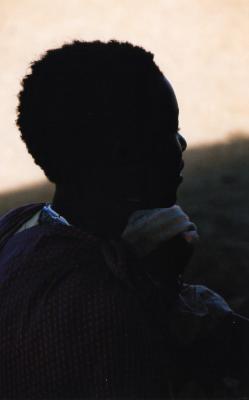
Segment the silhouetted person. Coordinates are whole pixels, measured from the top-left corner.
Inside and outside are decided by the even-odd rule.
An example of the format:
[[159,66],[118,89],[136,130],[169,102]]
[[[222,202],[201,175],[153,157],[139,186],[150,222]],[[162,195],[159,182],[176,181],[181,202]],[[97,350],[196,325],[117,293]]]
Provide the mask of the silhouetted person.
[[183,166],[182,153],[186,148],[186,140],[179,134],[177,101],[172,87],[153,60],[153,55],[140,47],[114,41],[106,43],[96,42],[75,42],[47,52],[42,58],[31,65],[31,72],[23,80],[19,100],[17,124],[28,150],[56,188],[52,204],[30,204],[11,211],[0,219],[0,355],[0,392],[2,398],[76,398],[161,398],[192,397],[202,395],[226,397],[235,393],[240,383],[238,376],[234,375],[231,360],[227,353],[234,338],[233,325],[237,323],[231,309],[219,295],[202,286],[185,285],[181,281],[181,275],[192,254],[194,241],[197,237],[196,227],[176,203],[177,189],[182,180],[181,173]]

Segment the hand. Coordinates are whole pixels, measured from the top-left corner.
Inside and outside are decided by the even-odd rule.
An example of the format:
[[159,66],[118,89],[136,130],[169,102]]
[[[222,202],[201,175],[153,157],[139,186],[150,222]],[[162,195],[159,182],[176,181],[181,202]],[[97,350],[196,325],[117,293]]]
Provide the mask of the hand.
[[141,268],[148,272],[155,280],[163,281],[176,279],[184,270],[191,258],[194,250],[194,244],[199,238],[195,224],[191,223],[189,218],[180,207],[176,205],[172,207],[163,209],[143,210],[138,211],[132,214],[124,231],[122,237],[130,247],[140,261]]
[[179,206],[175,205],[169,208],[163,208],[143,210],[139,210],[133,213],[129,218],[127,226],[123,232],[122,237],[133,249],[138,258],[142,258],[150,253],[162,243],[164,243],[168,241],[179,234],[189,243],[192,243],[198,239],[197,228],[189,219],[188,215]]

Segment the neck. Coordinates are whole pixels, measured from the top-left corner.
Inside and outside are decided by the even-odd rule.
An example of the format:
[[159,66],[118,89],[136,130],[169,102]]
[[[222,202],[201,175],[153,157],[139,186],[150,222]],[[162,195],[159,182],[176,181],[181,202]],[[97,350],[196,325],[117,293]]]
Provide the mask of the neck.
[[140,208],[138,204],[133,202],[121,203],[111,196],[104,193],[99,193],[99,190],[92,188],[84,188],[67,184],[69,185],[57,185],[52,204],[53,209],[69,221],[69,223],[87,232],[103,237],[109,237],[116,238],[120,237],[128,221],[129,215],[134,211]]

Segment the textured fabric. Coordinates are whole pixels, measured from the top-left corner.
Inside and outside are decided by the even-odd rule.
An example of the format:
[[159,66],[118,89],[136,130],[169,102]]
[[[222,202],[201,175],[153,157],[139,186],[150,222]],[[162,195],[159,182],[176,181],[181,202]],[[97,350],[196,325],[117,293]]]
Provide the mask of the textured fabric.
[[54,211],[49,203],[47,203],[43,206],[41,206],[42,208],[37,212],[29,219],[25,222],[23,224],[14,234],[16,234],[23,231],[23,230],[28,229],[32,227],[37,225],[41,225],[45,223],[59,223],[67,225],[70,225],[67,220]]
[[14,234],[16,234],[23,231],[23,230],[31,228],[31,227],[39,224],[39,220],[42,210],[40,210],[34,214],[31,218],[24,223],[23,224]]
[[[168,393],[168,352],[165,339],[153,321],[154,317],[145,306],[145,302],[138,295],[126,275],[126,271],[117,269],[111,272],[106,265],[102,250],[103,244],[98,239],[75,228],[59,224],[45,224],[32,227],[10,237],[0,252],[0,398],[117,398],[121,397],[138,398],[148,398],[165,397]],[[13,219],[9,213],[7,217],[13,230]],[[105,252],[112,254],[112,249],[108,248]],[[3,227],[8,226],[6,218]],[[14,218],[18,214],[15,209]]]
[[[232,351],[234,333],[231,327],[234,321],[229,308],[218,295],[212,303],[212,294],[207,288],[185,285],[181,288],[172,281],[170,275],[165,278],[162,285],[158,285],[150,275],[143,273],[143,263],[137,261],[122,241],[106,241],[61,222],[55,214],[41,213],[38,224],[16,233],[36,213],[42,210],[46,205],[42,203],[24,206],[9,213],[0,219],[0,398],[9,399],[75,399],[84,398],[113,399],[136,398],[161,399],[203,396],[232,398],[235,393],[230,382],[238,384],[231,367],[234,363],[239,366],[239,355],[236,359],[237,347]],[[224,379],[228,379],[228,386],[224,390]],[[215,303],[215,313],[211,307]]]

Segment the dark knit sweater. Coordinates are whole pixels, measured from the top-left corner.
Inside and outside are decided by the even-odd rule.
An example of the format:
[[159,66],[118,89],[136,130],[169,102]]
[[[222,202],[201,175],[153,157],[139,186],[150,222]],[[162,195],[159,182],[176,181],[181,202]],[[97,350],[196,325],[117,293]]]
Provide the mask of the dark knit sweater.
[[[203,363],[207,353],[200,356],[202,361],[188,349],[183,350],[172,340],[169,330],[170,309],[165,288],[163,293],[145,276],[136,271],[134,261],[121,243],[108,243],[77,228],[56,223],[38,225],[13,235],[17,228],[44,205],[42,204],[27,206],[14,210],[1,218],[0,225],[0,398],[47,399],[110,398],[114,399],[125,398],[170,398],[172,394],[172,384],[181,387],[187,376],[199,376],[200,382],[205,374],[198,372],[197,362]],[[219,346],[221,336],[217,335],[218,344],[211,340],[212,346]],[[186,361],[191,353],[193,361]],[[206,369],[210,371],[210,363]],[[214,347],[213,354],[218,350]]]

